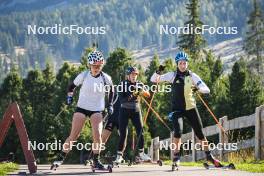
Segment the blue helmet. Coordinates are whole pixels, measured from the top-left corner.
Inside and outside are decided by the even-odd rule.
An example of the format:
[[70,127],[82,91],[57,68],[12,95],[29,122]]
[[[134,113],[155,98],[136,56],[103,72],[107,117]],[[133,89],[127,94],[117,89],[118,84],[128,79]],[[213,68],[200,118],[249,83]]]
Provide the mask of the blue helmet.
[[137,68],[135,67],[129,66],[126,70],[126,75],[129,75],[133,73],[139,74],[139,72]]
[[185,61],[189,61],[188,55],[186,53],[182,51],[181,51],[177,53],[175,59],[176,63],[178,63],[178,61],[185,60]]

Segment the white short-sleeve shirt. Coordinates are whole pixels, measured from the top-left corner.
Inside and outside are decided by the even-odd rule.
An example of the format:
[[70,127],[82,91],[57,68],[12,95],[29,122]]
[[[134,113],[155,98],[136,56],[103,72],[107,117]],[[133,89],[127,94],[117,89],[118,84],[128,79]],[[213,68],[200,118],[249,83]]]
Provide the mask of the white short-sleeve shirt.
[[77,86],[78,86],[82,85],[80,89],[79,100],[78,98],[77,106],[80,108],[91,111],[103,111],[105,108],[105,90],[108,90],[103,88],[104,86],[104,81],[103,76],[104,76],[106,84],[108,85],[112,85],[112,81],[111,77],[107,74],[106,73],[102,73],[99,77],[93,77],[90,72],[91,71],[85,71],[81,73],[74,79],[73,83]]

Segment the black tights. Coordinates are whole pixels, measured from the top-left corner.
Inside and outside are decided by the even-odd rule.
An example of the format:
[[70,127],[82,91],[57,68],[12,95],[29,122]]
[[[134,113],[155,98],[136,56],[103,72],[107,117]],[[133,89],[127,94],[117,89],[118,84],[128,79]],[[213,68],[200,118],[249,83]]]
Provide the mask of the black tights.
[[122,151],[125,149],[126,145],[128,129],[128,122],[129,118],[131,119],[132,123],[136,130],[138,142],[138,149],[143,149],[144,147],[143,127],[142,117],[140,111],[139,112],[135,112],[137,111],[133,109],[120,108],[119,119],[119,126],[120,138],[119,140],[118,151]]

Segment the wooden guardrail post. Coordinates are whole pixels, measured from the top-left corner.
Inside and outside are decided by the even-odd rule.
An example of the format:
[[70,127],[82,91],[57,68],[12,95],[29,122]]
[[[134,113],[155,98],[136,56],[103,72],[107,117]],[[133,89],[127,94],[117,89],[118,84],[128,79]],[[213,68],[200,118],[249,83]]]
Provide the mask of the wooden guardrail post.
[[[226,143],[228,143],[228,137],[220,128],[219,130],[219,144],[220,142],[223,146]],[[227,116],[225,116],[221,118],[220,117],[219,122],[226,131],[226,133],[228,129],[227,128],[228,119]],[[222,150],[220,150],[220,159],[221,161],[225,161],[227,160],[225,156],[224,158],[224,146]]]
[[159,149],[160,145],[159,136],[155,137],[153,141],[154,143],[154,149],[153,156],[154,154],[153,161],[158,161],[159,159]]
[[195,147],[196,141],[196,136],[193,129],[192,130],[192,142],[191,140],[192,144],[191,142],[192,148],[192,161],[195,162],[197,158]]
[[255,158],[256,160],[260,160],[261,158],[261,139],[263,139],[264,137],[263,132],[264,134],[264,129],[262,128],[264,128],[261,122],[262,118],[263,115],[264,117],[264,105],[261,106],[256,108],[255,115]]
[[[171,132],[170,135],[170,141],[169,145],[173,148],[176,147],[172,145],[174,138],[174,132]],[[171,149],[170,152],[170,159],[173,160],[174,154],[174,150]]]

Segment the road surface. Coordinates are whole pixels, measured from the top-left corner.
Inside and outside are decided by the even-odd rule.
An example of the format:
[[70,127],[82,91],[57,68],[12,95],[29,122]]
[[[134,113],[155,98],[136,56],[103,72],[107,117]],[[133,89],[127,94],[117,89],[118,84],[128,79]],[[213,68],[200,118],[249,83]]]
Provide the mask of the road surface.
[[[38,171],[35,175],[92,175],[100,175],[109,176],[107,175],[116,176],[138,176],[142,175],[147,176],[169,176],[173,175],[182,176],[264,176],[264,173],[251,173],[243,171],[233,170],[213,169],[207,170],[202,167],[193,167],[181,166],[179,170],[172,172],[171,170],[171,166],[167,165],[162,166],[146,164],[144,165],[135,165],[131,166],[123,165],[118,168],[113,168],[113,173],[108,173],[99,171],[94,173],[91,171],[90,166],[76,165],[69,165],[65,164],[60,166],[56,171],[50,171],[50,165],[38,165]],[[25,175],[25,173],[29,174],[27,169],[27,165],[20,165],[20,169],[8,175]]]

